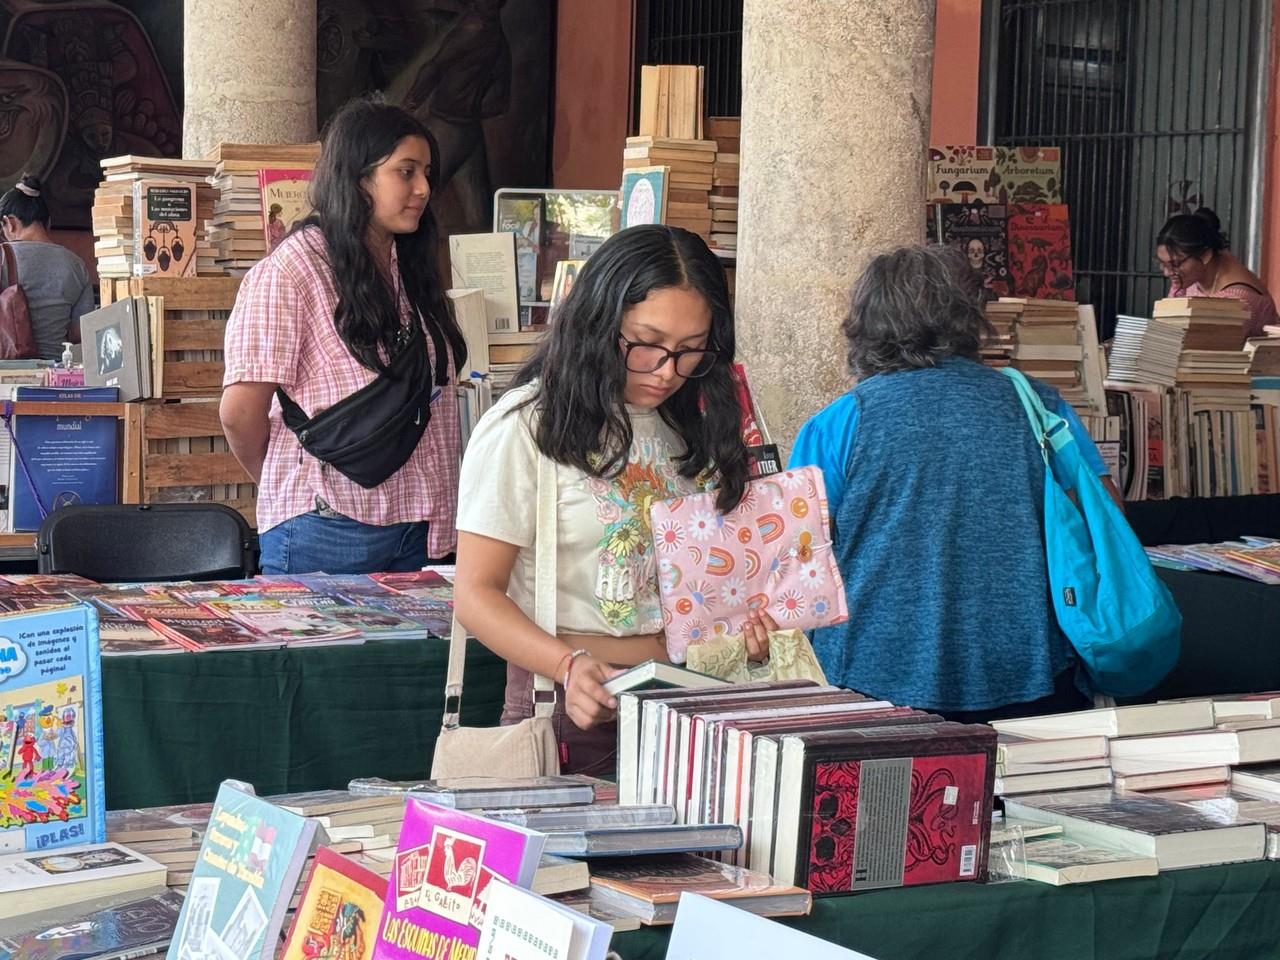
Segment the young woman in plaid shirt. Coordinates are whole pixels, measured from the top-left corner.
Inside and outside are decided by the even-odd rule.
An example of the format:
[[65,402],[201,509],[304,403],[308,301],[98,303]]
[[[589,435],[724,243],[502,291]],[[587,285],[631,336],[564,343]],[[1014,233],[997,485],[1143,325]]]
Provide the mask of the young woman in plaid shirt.
[[[233,453],[259,485],[257,515],[264,573],[359,573],[410,570],[454,550],[459,451],[458,401],[452,387],[466,347],[435,272],[437,231],[427,205],[432,187],[433,144],[424,126],[399,108],[358,99],[344,107],[329,124],[312,184],[313,214],[245,277],[227,328],[222,423]],[[431,370],[441,350],[452,358],[420,442],[402,466],[376,487],[367,489],[305,451],[284,421],[275,393],[279,387],[311,418],[371,383],[408,342],[416,323],[421,325]]]

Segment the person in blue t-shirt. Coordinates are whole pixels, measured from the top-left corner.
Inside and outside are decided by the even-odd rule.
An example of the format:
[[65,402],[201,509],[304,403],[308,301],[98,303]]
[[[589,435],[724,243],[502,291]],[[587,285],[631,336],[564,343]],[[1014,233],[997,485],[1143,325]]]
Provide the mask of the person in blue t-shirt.
[[[1056,624],[1049,592],[1043,533],[1044,464],[1012,381],[978,362],[980,344],[990,330],[982,310],[980,280],[957,250],[935,246],[901,249],[876,257],[854,287],[850,310],[842,325],[856,386],[806,422],[795,442],[790,466],[818,465],[823,471],[834,529],[834,549],[846,587],[849,622],[816,631],[813,644],[830,681],[903,705],[926,708],[966,721],[1069,710],[1088,705],[1076,684],[1074,652]],[[1121,497],[1079,418],[1052,387],[1032,380],[1046,405],[1067,420],[1077,445],[1118,502]]]

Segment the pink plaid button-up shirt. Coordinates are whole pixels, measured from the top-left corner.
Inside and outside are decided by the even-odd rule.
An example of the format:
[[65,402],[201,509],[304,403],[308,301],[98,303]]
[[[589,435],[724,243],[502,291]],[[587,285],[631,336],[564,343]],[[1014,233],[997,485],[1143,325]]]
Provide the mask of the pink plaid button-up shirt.
[[[358,363],[337,334],[334,319],[338,298],[319,229],[309,228],[291,235],[245,276],[226,329],[224,386],[238,382],[278,383],[310,417],[368,384],[376,374]],[[277,399],[272,401],[269,417],[270,434],[257,501],[258,530],[264,531],[288,519],[312,511],[319,496],[335,511],[366,524],[385,525],[426,520],[429,524],[428,553],[435,558],[450,553],[456,545],[455,517],[457,504],[460,441],[456,391],[447,385],[433,405],[430,422],[416,451],[401,469],[377,488],[365,489],[303,451],[295,436],[284,424]],[[398,283],[398,266],[393,249],[391,270]],[[406,321],[413,309],[405,301],[401,308]],[[432,341],[427,336],[427,348],[434,364]],[[453,364],[449,364],[450,384],[454,382]]]

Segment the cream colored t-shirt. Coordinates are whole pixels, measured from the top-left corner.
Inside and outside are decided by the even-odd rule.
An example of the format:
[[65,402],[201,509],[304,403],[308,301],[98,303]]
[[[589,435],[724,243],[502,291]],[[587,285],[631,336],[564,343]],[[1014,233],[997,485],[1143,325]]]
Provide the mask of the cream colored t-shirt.
[[[596,479],[575,468],[557,463],[557,616],[560,632],[625,636],[658,632],[663,628],[649,516],[649,504],[702,490],[699,481],[679,476],[676,458],[684,452],[683,440],[656,412],[628,406],[634,438],[625,468],[612,479]],[[514,544],[520,548],[509,584],[508,595],[533,619],[538,451],[532,433],[533,407],[515,408],[535,393],[533,384],[508,391],[477,425],[469,441],[461,470],[457,529]]]

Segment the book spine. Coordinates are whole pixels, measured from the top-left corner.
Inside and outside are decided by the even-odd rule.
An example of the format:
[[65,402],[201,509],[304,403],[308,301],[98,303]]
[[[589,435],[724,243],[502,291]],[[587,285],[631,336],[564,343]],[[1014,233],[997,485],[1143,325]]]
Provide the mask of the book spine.
[[93,706],[86,727],[85,766],[89,774],[90,816],[93,843],[106,843],[105,757],[101,658],[98,614],[91,604],[83,603],[79,606],[83,615],[86,649],[87,687],[85,704]]

